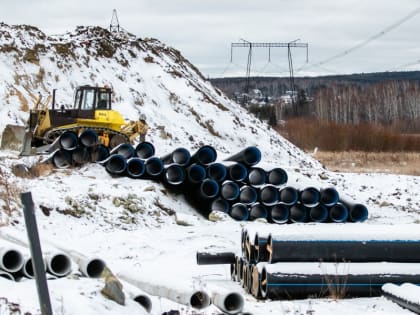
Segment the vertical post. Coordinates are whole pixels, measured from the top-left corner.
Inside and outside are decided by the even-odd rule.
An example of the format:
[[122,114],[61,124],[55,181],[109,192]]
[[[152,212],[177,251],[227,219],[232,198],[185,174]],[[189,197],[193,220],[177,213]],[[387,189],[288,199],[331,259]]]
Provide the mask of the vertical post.
[[39,301],[42,315],[53,315],[50,300],[47,283],[44,264],[38,231],[36,221],[34,204],[32,198],[31,192],[26,192],[21,194],[21,199],[23,206],[24,217],[30,248],[36,283]]

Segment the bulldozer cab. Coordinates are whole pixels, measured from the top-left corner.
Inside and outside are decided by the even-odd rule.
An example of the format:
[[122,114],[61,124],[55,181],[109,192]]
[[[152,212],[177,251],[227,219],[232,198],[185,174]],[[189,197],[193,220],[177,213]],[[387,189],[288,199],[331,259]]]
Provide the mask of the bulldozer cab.
[[77,109],[81,111],[91,111],[96,109],[105,110],[111,110],[111,88],[102,87],[82,86],[77,88],[75,96],[74,109]]

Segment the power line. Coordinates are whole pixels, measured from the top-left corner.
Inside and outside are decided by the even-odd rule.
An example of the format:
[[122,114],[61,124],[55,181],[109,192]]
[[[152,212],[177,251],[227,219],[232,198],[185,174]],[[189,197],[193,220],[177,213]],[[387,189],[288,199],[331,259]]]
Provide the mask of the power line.
[[310,64],[305,68],[308,68],[316,66],[320,66],[330,62],[334,60],[345,56],[363,47],[382,36],[401,25],[402,24],[416,15],[420,12],[420,6],[407,15],[384,29],[365,40],[354,46],[342,52],[332,56],[319,62]]

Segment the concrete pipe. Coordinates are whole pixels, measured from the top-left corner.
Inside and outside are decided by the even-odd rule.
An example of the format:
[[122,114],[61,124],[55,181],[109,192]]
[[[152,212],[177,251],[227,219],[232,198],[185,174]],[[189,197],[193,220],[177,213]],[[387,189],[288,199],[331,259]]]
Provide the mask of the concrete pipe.
[[223,264],[234,264],[236,255],[232,252],[198,252],[197,251],[196,256],[197,265],[204,265]]
[[79,142],[82,146],[87,147],[92,147],[97,145],[98,143],[98,136],[96,132],[94,130],[90,129],[85,129],[79,136]]
[[243,297],[240,293],[234,292],[230,292],[225,289],[219,288],[221,289],[213,289],[213,292],[211,294],[211,300],[214,305],[219,309],[226,314],[237,314],[242,312],[245,302]]
[[281,188],[279,191],[279,199],[282,204],[289,206],[291,206],[297,203],[299,198],[299,193],[297,189],[293,187],[289,186],[288,186]]
[[155,155],[155,149],[152,143],[145,141],[144,142],[140,142],[135,148],[135,156],[136,156],[144,160],[145,160]]
[[72,165],[71,155],[70,152],[67,151],[63,149],[59,149],[52,153],[52,155],[51,160],[54,166],[57,168],[63,169],[68,168]]
[[245,204],[241,203],[236,203],[230,207],[229,215],[235,220],[238,221],[244,221],[248,220],[249,215],[248,208]]
[[15,246],[8,244],[5,242],[1,242],[0,245],[0,269],[1,269],[7,272],[12,273],[16,272],[21,269],[24,263],[24,258],[22,254]]
[[267,209],[265,205],[260,203],[261,202],[257,202],[249,206],[249,215],[248,220],[253,221],[259,219],[265,219],[268,217],[268,213]]
[[320,201],[320,193],[318,189],[314,187],[306,187],[299,191],[299,200],[304,206],[309,207],[314,207],[318,205]]
[[212,201],[210,205],[210,212],[217,211],[225,213],[229,213],[230,207],[230,205],[228,201],[223,198],[219,197]]
[[228,201],[232,201],[236,200],[239,196],[240,192],[240,188],[238,184],[236,182],[229,180],[222,182],[222,184],[220,190],[221,197]]
[[286,171],[284,169],[280,168],[274,168],[269,171],[266,172],[267,182],[267,183],[271,184],[275,186],[278,186],[286,184],[288,180],[288,176]]
[[110,151],[110,155],[120,155],[124,157],[126,159],[128,159],[134,156],[135,156],[135,150],[131,144],[125,143],[121,143],[115,147]]
[[310,221],[315,222],[321,223],[326,221],[327,220],[329,216],[329,212],[327,208],[327,207],[322,204],[320,204],[316,206],[311,208],[308,208],[309,213],[309,217]]
[[332,206],[329,210],[329,217],[332,222],[338,223],[342,223],[347,221],[348,216],[348,212],[347,207],[340,203],[335,204],[337,205]]
[[258,198],[258,194],[255,188],[252,187],[247,185],[245,185],[240,188],[239,202],[245,204],[249,205],[254,203],[257,202]]
[[278,203],[280,195],[277,187],[271,184],[267,184],[259,188],[259,201],[266,206],[272,206]]
[[226,167],[223,164],[215,162],[207,165],[206,170],[208,178],[212,179],[218,182],[223,182],[225,179],[227,175],[227,171]]
[[227,178],[231,180],[236,182],[240,182],[245,181],[248,175],[248,171],[244,164],[235,162],[224,162],[222,163],[226,166],[227,172]]
[[2,270],[0,270],[0,277],[1,277],[5,279],[7,279],[11,281],[16,281],[15,277],[10,273]]
[[190,152],[185,148],[181,147],[176,149],[172,152],[161,157],[162,162],[166,165],[167,164],[174,164],[172,163],[178,164],[182,166],[186,166],[190,164],[191,157]]
[[320,191],[320,203],[327,207],[331,207],[335,205],[339,200],[339,194],[337,190],[335,188],[331,187],[326,187],[328,188],[321,188]]
[[257,167],[251,167],[253,168],[249,169],[247,179],[247,183],[251,186],[256,187],[260,187],[266,184],[267,179],[266,175],[266,171],[264,169]]
[[71,159],[74,164],[78,165],[82,165],[86,163],[90,162],[91,158],[89,150],[85,147],[81,146],[78,146],[77,148],[71,151]]
[[282,224],[287,223],[290,215],[289,206],[286,205],[281,203],[278,203],[268,208],[268,216],[269,220],[271,223]]
[[112,154],[106,161],[106,163],[104,160],[105,166],[105,168],[108,173],[112,175],[122,175],[125,173],[127,166],[127,162],[126,158],[122,155],[116,154]]
[[107,147],[101,144],[89,149],[90,150],[91,162],[99,162],[105,160],[110,156],[109,151]]
[[106,266],[105,262],[102,259],[98,258],[79,257],[81,256],[77,257],[73,257],[77,263],[82,274],[86,277],[93,278],[100,278]]
[[196,163],[204,165],[207,165],[216,161],[217,157],[217,153],[215,149],[215,148],[209,145],[207,145],[200,147],[191,157],[191,163]]
[[186,176],[184,167],[178,164],[172,164],[164,166],[163,177],[164,182],[172,186],[178,186],[184,183]]
[[62,149],[70,151],[76,149],[78,145],[78,138],[77,134],[71,131],[66,131],[60,135],[59,140],[59,144]]
[[202,182],[206,177],[206,171],[205,167],[199,164],[191,164],[186,170],[187,179],[188,183],[193,184],[197,184]]
[[47,253],[45,256],[45,262],[47,271],[53,275],[57,277],[64,277],[68,275],[72,272],[72,266],[71,259],[67,254],[58,252],[56,253]]
[[250,146],[231,156],[225,159],[227,161],[233,161],[242,163],[248,166],[253,166],[260,162],[261,158],[261,154],[260,150],[256,147],[254,146]]
[[144,161],[145,167],[145,176],[149,178],[156,178],[160,176],[163,172],[164,171],[164,167],[162,161],[157,157],[151,157]]
[[153,304],[149,296],[148,296],[144,294],[138,294],[133,297],[133,300],[139,304],[149,313],[153,310],[152,309]]
[[126,170],[128,175],[132,178],[136,179],[140,178],[144,175],[145,171],[145,167],[144,162],[141,158],[137,157],[132,157],[127,160],[127,166]]
[[289,212],[290,210],[290,221],[294,223],[303,223],[307,221],[308,213],[307,209],[303,204],[299,203],[296,204],[290,207]]

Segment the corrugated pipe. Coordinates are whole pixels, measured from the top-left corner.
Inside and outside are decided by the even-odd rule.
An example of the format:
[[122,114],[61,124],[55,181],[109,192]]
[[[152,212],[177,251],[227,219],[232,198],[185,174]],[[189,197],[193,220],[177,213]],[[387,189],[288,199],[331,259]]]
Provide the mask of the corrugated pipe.
[[365,221],[368,217],[368,210],[366,206],[362,204],[355,202],[351,200],[347,197],[340,196],[340,200],[338,201],[344,205],[345,205],[348,210],[349,216],[349,220],[353,222],[361,222]]
[[72,165],[71,154],[67,151],[63,149],[57,149],[57,150],[53,152],[51,156],[51,160],[53,164],[56,168],[58,168],[62,169],[70,167]]
[[242,163],[248,166],[252,166],[255,165],[260,162],[261,158],[261,153],[259,149],[254,146],[250,146],[233,155],[225,159],[227,161],[234,161]]
[[281,203],[290,206],[296,204],[299,198],[299,193],[297,189],[293,187],[289,186],[285,186],[287,187],[280,188],[279,191],[279,199]]
[[127,143],[122,143],[118,145],[110,150],[110,155],[120,155],[124,157],[126,159],[128,159],[134,156],[136,152],[132,145]]
[[269,261],[272,263],[278,262],[291,261],[297,262],[302,261],[345,262],[374,262],[381,261],[404,262],[420,262],[420,240],[356,240],[292,240],[285,240],[278,236],[273,236],[270,234],[267,241],[267,248],[270,253]]
[[222,163],[226,166],[227,172],[227,177],[231,180],[236,182],[240,182],[245,181],[248,175],[248,171],[244,164],[236,162],[229,162],[225,161]]
[[248,220],[253,221],[259,219],[267,219],[268,215],[268,213],[267,209],[265,205],[258,202],[255,203],[250,205],[249,206],[249,215]]
[[420,314],[420,302],[419,298],[420,294],[420,283],[416,284],[408,283],[404,283],[400,285],[396,285],[392,283],[387,283],[382,286],[382,292],[383,296],[402,307],[411,311],[417,314]]
[[274,168],[266,172],[267,183],[277,186],[280,186],[286,184],[288,180],[288,176],[286,171],[284,169],[280,168],[276,167],[278,168]]
[[190,164],[191,156],[190,152],[185,148],[181,147],[165,155],[160,158],[165,165],[168,164],[174,164],[172,163],[178,164],[182,166],[186,166]]
[[288,222],[290,214],[289,208],[287,205],[280,203],[277,204],[272,206],[268,208],[269,217],[268,215],[268,217],[270,222],[279,224],[283,224]]
[[247,179],[247,183],[251,186],[256,187],[260,187],[266,184],[267,181],[267,177],[266,172],[264,169],[257,167],[253,167],[249,169]]
[[172,186],[178,186],[184,183],[186,177],[185,170],[181,165],[177,164],[173,163],[175,164],[166,165],[164,168],[163,175],[163,181],[168,184]]
[[203,165],[207,165],[216,161],[217,157],[217,153],[215,149],[215,148],[209,145],[206,145],[201,147],[192,155],[191,156],[191,163],[198,163]]
[[152,143],[145,141],[143,141],[136,145],[135,150],[135,155],[140,158],[144,160],[145,160],[155,155],[155,149]]
[[85,129],[79,136],[79,142],[82,146],[87,147],[92,147],[97,145],[98,143],[98,136],[96,132],[94,130],[90,129]]
[[196,255],[196,259],[197,265],[204,265],[223,264],[234,264],[236,255],[232,252],[197,252]]
[[144,174],[145,173],[145,169],[144,160],[138,157],[133,157],[127,160],[127,166],[126,171],[128,175],[132,178],[137,179],[141,178]]
[[215,162],[207,165],[206,169],[208,178],[212,179],[218,182],[223,182],[225,179],[227,175],[227,170],[226,168],[223,164]]
[[71,131],[66,131],[60,135],[59,140],[59,144],[62,149],[70,151],[76,149],[78,145],[78,138],[77,134]]

